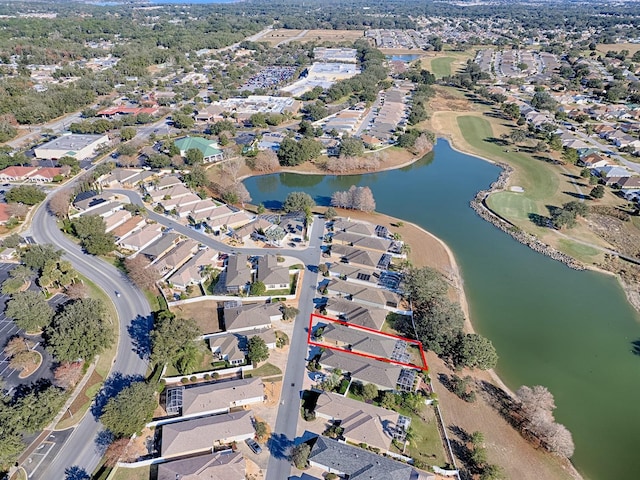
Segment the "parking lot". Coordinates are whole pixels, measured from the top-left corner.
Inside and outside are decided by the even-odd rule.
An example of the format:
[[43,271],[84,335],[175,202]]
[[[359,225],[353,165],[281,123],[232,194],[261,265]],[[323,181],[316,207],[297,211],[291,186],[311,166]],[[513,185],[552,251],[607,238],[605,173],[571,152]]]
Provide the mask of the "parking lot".
[[[9,360],[4,353],[4,348],[10,338],[16,335],[25,333],[17,327],[13,320],[6,317],[4,313],[9,296],[0,294],[0,375],[5,383],[4,388],[9,393],[20,384],[29,384],[39,379],[53,379],[51,368],[53,360],[50,354],[43,348],[41,336],[31,336],[28,338],[38,344],[35,348],[43,357],[43,362],[36,372],[24,379],[19,379],[19,372],[10,367]],[[17,265],[13,263],[0,263],[0,285],[8,276],[10,271]],[[57,294],[50,299],[49,303],[55,310],[68,299],[65,295]],[[36,286],[32,284],[30,290],[37,290]]]
[[44,439],[24,460],[21,465],[25,470],[29,479],[37,479],[41,478],[40,473],[46,470],[46,466],[53,460],[63,445],[65,441],[74,430],[71,428],[63,431],[55,431],[48,434]]

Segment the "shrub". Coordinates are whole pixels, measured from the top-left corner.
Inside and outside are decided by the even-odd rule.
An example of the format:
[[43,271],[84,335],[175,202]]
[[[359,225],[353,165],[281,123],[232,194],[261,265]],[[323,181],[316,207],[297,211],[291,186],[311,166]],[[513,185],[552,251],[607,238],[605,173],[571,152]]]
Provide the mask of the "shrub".
[[207,373],[207,374],[204,375],[204,379],[206,380],[210,380],[211,379],[211,375]]
[[197,377],[195,376],[191,376],[189,380],[192,383],[197,382]]
[[185,384],[189,383],[189,379],[186,377],[184,377],[180,379],[181,383]]

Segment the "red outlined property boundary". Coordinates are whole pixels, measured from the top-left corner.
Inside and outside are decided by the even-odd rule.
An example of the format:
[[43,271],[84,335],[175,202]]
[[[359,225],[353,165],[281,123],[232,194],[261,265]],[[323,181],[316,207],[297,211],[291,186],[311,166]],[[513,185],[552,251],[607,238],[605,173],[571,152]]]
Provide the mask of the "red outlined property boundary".
[[[423,347],[420,341],[376,330],[371,328],[358,325],[341,320],[318,314],[312,313],[309,319],[309,323],[307,331],[307,343],[310,345],[360,356],[396,365],[427,371],[428,368]],[[312,328],[314,318],[336,323],[350,327],[359,330],[407,342],[416,346],[419,350],[423,365],[418,365],[410,363],[395,361],[388,358],[354,351],[313,341],[311,338]]]

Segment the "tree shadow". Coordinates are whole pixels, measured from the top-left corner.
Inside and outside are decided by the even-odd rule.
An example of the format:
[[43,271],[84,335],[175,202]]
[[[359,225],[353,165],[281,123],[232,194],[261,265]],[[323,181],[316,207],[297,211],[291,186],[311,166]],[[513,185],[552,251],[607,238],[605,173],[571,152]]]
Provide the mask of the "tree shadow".
[[552,225],[551,220],[551,218],[541,215],[534,213],[529,213],[528,216],[529,220],[537,226],[542,227],[549,227],[549,229]]
[[142,359],[148,359],[151,352],[150,329],[152,322],[149,318],[138,315],[133,319],[131,323],[127,328],[129,334],[132,339],[133,347],[133,351]]
[[98,433],[95,439],[96,450],[100,456],[103,456],[107,449],[110,444],[114,441],[114,437],[112,433],[108,430],[103,430]]
[[640,339],[639,339],[631,342],[632,348],[632,353],[635,355],[640,356]]
[[115,372],[105,381],[100,391],[96,396],[94,402],[91,407],[91,412],[96,420],[102,415],[104,408],[109,400],[114,397],[125,388],[136,382],[145,380],[142,375],[124,375],[120,372]]
[[589,195],[577,193],[578,192],[563,191],[562,193],[572,197],[584,200],[590,199],[590,197]]
[[269,449],[271,456],[276,457],[274,458],[285,460],[289,459],[289,452],[291,447],[293,446],[294,442],[288,438],[283,434],[273,433],[267,443],[267,448]]
[[508,146],[511,144],[505,140],[495,137],[487,137],[483,140],[489,143],[491,143],[502,146]]
[[90,480],[90,475],[83,469],[76,465],[65,469],[65,480]]
[[579,180],[583,178],[578,175],[577,175],[566,173],[562,173],[562,175],[566,177],[575,180]]
[[560,165],[564,162],[561,162],[550,157],[546,157],[539,155],[533,155],[532,158],[541,161],[555,165]]

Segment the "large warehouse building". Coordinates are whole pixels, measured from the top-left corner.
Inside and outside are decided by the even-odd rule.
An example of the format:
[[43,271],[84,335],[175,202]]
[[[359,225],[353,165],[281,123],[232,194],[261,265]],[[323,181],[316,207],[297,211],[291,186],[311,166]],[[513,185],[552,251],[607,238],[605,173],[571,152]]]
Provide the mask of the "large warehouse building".
[[41,159],[58,159],[67,156],[73,157],[79,160],[83,160],[94,155],[98,148],[109,143],[109,139],[107,135],[69,134],[65,134],[34,149],[35,157]]

